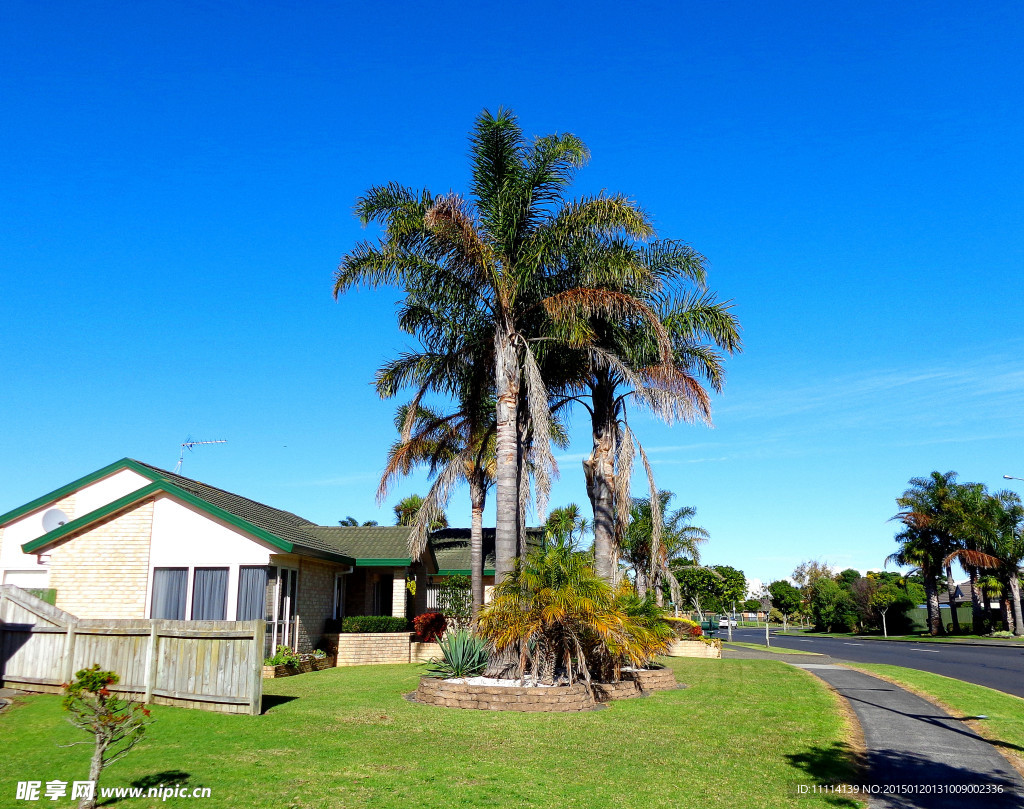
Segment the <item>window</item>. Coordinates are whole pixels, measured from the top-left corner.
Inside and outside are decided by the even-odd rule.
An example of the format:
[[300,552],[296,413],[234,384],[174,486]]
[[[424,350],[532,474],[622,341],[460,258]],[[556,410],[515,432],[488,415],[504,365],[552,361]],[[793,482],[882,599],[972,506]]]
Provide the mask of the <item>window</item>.
[[186,616],[186,604],[188,577],[188,568],[154,568],[153,579],[151,617],[155,619],[184,620]]
[[266,595],[268,579],[268,570],[264,567],[241,566],[239,576],[236,620],[263,620],[266,616]]
[[192,620],[225,620],[226,616],[228,576],[228,568],[196,568],[194,574],[192,604]]
[[333,618],[340,619],[344,617],[345,583],[345,574],[335,574],[334,597],[334,607]]

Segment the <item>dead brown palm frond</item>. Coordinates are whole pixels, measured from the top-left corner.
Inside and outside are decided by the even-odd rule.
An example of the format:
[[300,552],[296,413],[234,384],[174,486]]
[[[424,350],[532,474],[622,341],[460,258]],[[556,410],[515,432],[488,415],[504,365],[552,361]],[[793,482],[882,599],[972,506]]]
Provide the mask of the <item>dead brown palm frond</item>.
[[529,345],[524,343],[523,354],[524,378],[527,404],[531,425],[531,449],[533,464],[533,471],[536,483],[536,502],[539,521],[544,521],[552,479],[558,477],[558,467],[551,450],[551,424],[547,392],[540,369]]
[[482,239],[477,224],[469,212],[469,207],[465,200],[455,194],[438,196],[424,215],[424,226],[431,231],[453,245],[467,264],[478,269],[486,267],[490,263],[491,249]]
[[942,564],[949,565],[954,560],[959,561],[962,566],[993,569],[1001,566],[1002,562],[999,558],[981,551],[970,549],[958,549],[944,558]]
[[687,372],[676,363],[662,363],[641,369],[640,374],[650,382],[637,393],[638,398],[652,397],[662,394],[668,394],[677,407],[682,406],[680,415],[683,420],[692,421],[697,415],[705,423],[710,426],[712,422],[710,394],[695,376]]
[[630,495],[633,469],[635,457],[635,446],[632,435],[628,430],[624,429],[624,424],[620,421],[616,427],[618,456],[615,460],[615,481],[614,502],[621,505],[616,509],[616,534],[614,540],[616,548],[620,545],[628,525],[630,517],[629,509],[621,506],[630,501]]
[[604,316],[616,319],[639,318],[655,337],[657,349],[663,363],[671,363],[673,349],[670,336],[657,314],[648,304],[634,296],[613,290],[578,287],[546,297],[542,302],[545,313],[558,325],[564,325],[576,318],[591,318]]

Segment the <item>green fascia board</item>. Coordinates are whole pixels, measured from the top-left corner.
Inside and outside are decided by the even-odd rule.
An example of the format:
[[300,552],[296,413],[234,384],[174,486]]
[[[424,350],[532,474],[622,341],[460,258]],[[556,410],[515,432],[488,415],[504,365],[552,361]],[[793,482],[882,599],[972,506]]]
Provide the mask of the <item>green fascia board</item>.
[[357,558],[355,561],[355,567],[408,567],[413,563],[410,557],[404,558],[377,559],[371,558]]
[[[250,535],[263,540],[285,553],[292,553],[296,551],[295,545],[274,534],[196,496],[189,492],[156,476],[158,480],[60,527],[22,546],[23,553],[34,553],[67,535],[161,492],[194,506],[198,509],[231,525]],[[341,554],[324,554],[346,565],[354,565],[356,560]]]
[[8,523],[51,503],[56,502],[80,488],[124,469],[129,469],[154,482],[164,480],[152,470],[145,467],[129,458],[123,458],[36,499],[4,514],[0,515],[0,528]]

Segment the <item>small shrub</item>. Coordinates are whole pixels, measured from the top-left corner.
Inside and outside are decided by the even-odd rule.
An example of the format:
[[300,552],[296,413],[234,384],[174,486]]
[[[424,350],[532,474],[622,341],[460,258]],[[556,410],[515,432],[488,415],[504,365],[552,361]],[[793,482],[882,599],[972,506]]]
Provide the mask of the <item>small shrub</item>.
[[410,624],[406,618],[393,616],[351,616],[343,619],[340,632],[347,633],[376,633],[407,632]]
[[301,659],[299,655],[286,645],[278,645],[276,652],[274,655],[265,659],[264,664],[270,666],[284,665],[293,667],[298,665]]
[[449,678],[461,678],[479,675],[486,669],[488,661],[487,645],[483,639],[475,636],[465,629],[445,634],[439,641],[442,657],[431,660],[427,673],[431,676]]
[[1014,637],[1013,633],[1009,631],[1003,630],[998,630],[1000,631],[995,631],[988,634],[987,637],[998,638],[1010,638]]
[[[71,683],[64,685],[63,708],[70,713],[68,722],[94,735],[94,747],[89,776],[94,786],[92,797],[84,797],[78,806],[88,809],[96,807],[95,786],[99,780],[102,770],[125,756],[143,738],[146,726],[151,723],[150,711],[138,702],[118,698],[109,689],[119,681],[118,675],[111,671],[102,671],[98,664],[87,669],[79,670]],[[87,743],[77,742],[69,746]]]
[[315,649],[312,653],[312,658],[316,660],[323,660],[327,658],[327,654],[324,650],[320,649]]
[[434,642],[444,634],[447,628],[447,621],[443,613],[437,612],[429,612],[417,616],[413,621],[414,628],[417,634],[418,638],[421,642]]
[[472,607],[471,578],[466,575],[449,575],[440,585],[438,595],[438,603],[441,610],[451,624],[459,628],[467,628],[472,618]]

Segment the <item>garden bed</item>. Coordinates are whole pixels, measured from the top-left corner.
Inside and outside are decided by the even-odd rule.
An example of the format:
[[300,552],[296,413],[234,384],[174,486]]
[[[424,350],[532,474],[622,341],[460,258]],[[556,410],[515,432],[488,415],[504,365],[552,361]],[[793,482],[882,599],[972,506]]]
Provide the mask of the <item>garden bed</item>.
[[420,679],[420,683],[414,695],[416,701],[431,705],[467,709],[530,712],[576,712],[595,709],[596,702],[583,683],[570,686],[538,687],[521,687],[476,685],[424,676]]
[[325,658],[301,660],[298,664],[292,665],[285,664],[281,665],[263,665],[262,670],[262,679],[271,679],[292,676],[313,671],[319,671],[334,667],[334,662],[330,657]]

